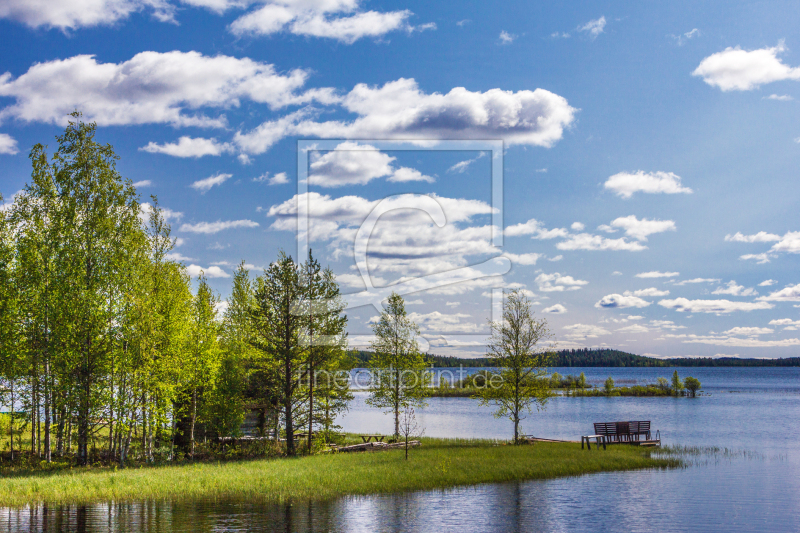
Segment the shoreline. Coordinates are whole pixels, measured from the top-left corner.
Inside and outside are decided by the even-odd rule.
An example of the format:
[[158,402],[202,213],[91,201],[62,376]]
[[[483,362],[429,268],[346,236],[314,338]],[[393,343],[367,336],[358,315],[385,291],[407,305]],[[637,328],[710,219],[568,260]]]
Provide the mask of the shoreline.
[[209,499],[269,503],[305,500],[328,500],[346,496],[397,493],[512,481],[547,479],[611,471],[681,467],[683,462],[676,458],[653,457],[650,450],[628,446],[610,446],[607,451],[581,450],[580,445],[572,443],[540,443],[515,446],[501,441],[483,440],[422,438],[422,447],[412,449],[406,462],[402,449],[377,452],[321,454],[295,458],[261,459],[160,466],[134,467],[118,470],[112,467],[92,468],[73,468],[49,472],[41,471],[3,477],[0,481],[0,507],[17,507],[39,503],[58,504],[87,504],[111,501],[161,500],[186,501]]

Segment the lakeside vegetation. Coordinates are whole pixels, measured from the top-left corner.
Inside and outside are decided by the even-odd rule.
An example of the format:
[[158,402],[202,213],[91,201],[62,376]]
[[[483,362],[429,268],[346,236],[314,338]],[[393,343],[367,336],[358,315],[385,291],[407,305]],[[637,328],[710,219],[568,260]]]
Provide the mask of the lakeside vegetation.
[[[676,369],[670,381],[663,377],[658,378],[656,382],[642,385],[617,386],[612,376],[607,378],[602,388],[598,388],[587,383],[584,372],[577,376],[572,375],[562,376],[558,373],[554,373],[548,377],[537,377],[540,388],[548,388],[552,391],[556,391],[567,397],[607,397],[622,396],[645,397],[676,397],[681,396],[696,397],[697,392],[701,389],[701,382],[693,377],[689,376],[681,380]],[[460,380],[456,380],[451,384],[445,379],[441,380],[438,387],[432,387],[428,389],[428,395],[432,397],[477,397],[481,391],[492,378],[495,373],[491,370],[482,370]]]
[[599,472],[678,467],[682,465],[679,458],[657,456],[649,449],[627,446],[609,446],[606,451],[585,451],[576,443],[537,443],[533,445],[515,446],[488,440],[438,439],[423,438],[421,448],[415,448],[408,461],[404,459],[402,450],[341,454],[332,453],[278,460],[263,459],[222,463],[198,462],[166,466],[150,466],[117,470],[112,467],[7,473],[0,481],[0,506],[20,506],[37,502],[56,504],[85,504],[112,500],[117,502],[146,499],[238,501],[273,503],[303,500],[327,500],[347,495],[361,495],[437,489],[485,483],[554,478]]

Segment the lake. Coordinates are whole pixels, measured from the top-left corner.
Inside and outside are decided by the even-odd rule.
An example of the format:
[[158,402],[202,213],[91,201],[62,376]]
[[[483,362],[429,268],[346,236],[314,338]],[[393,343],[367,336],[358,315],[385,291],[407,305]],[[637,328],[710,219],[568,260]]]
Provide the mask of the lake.
[[[579,435],[592,432],[593,421],[651,419],[653,431],[659,430],[663,443],[705,448],[687,458],[692,465],[678,470],[607,473],[553,480],[498,484],[400,495],[343,498],[334,502],[273,506],[244,504],[147,502],[0,510],[0,531],[151,531],[174,532],[219,531],[319,531],[466,532],[658,531],[795,532],[800,530],[800,368],[679,368],[681,378],[690,375],[702,381],[704,395],[697,398],[553,398],[543,412],[533,412],[522,426],[524,433],[550,438],[578,440]],[[474,437],[507,439],[513,434],[510,421],[492,418],[491,410],[468,398],[431,398],[428,407],[417,412],[427,437]],[[562,375],[584,372],[589,382],[600,385],[610,375],[619,385],[642,384],[673,375],[673,368],[555,368]],[[346,432],[392,433],[392,418],[364,404],[365,393],[358,392],[349,412],[339,420]]]

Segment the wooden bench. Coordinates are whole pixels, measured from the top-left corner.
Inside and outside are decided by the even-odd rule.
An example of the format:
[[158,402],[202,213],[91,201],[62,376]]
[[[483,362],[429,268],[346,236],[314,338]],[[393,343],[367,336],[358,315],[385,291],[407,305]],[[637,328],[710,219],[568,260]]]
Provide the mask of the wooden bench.
[[376,435],[360,435],[361,438],[364,443],[368,443],[373,439],[377,442],[382,442],[385,437],[384,435],[374,434]]
[[641,436],[645,436],[645,440],[650,440],[650,421],[620,421],[616,422],[608,422],[594,423],[594,430],[596,434],[605,436],[608,443],[618,442],[616,443],[626,442],[639,441]]

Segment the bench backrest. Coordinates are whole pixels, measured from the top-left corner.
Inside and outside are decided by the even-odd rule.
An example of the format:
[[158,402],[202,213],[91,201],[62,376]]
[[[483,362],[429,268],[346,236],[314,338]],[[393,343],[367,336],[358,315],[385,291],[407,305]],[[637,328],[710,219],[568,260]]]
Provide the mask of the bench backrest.
[[635,434],[644,434],[650,431],[650,421],[623,421],[619,422],[606,422],[594,423],[594,428],[595,434],[609,436]]

